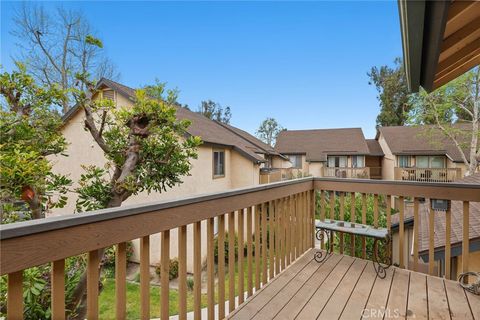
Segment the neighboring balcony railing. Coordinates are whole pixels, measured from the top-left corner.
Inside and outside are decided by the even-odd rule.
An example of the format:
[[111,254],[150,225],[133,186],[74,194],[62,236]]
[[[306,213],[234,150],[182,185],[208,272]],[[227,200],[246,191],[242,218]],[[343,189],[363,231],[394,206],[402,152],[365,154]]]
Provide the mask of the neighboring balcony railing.
[[344,178],[366,179],[370,179],[370,167],[323,167],[323,177]]
[[428,182],[453,182],[461,178],[461,168],[407,168],[395,167],[395,180],[411,181]]
[[[140,319],[150,319],[150,235],[161,233],[161,297],[161,319],[169,319],[169,268],[171,234],[178,236],[179,284],[178,295],[179,319],[186,319],[187,307],[187,255],[193,255],[193,311],[196,319],[201,318],[202,302],[207,306],[208,319],[223,318],[227,315],[225,300],[228,300],[228,313],[236,309],[244,300],[244,294],[238,294],[238,302],[235,298],[236,292],[243,293],[248,297],[265,285],[306,251],[314,245],[314,234],[315,215],[319,219],[332,218],[351,221],[378,226],[384,221],[390,231],[393,197],[398,197],[399,231],[398,252],[410,252],[406,245],[403,221],[405,217],[404,199],[411,198],[416,204],[421,197],[459,201],[463,203],[463,237],[462,270],[469,271],[469,224],[470,202],[480,202],[480,186],[466,184],[315,178],[311,177],[171,201],[137,205],[44,219],[1,226],[0,265],[1,275],[8,274],[7,303],[8,319],[21,319],[23,315],[23,273],[25,269],[44,264],[51,264],[52,319],[65,319],[65,258],[84,254],[88,255],[87,270],[87,319],[99,319],[99,269],[101,249],[115,245],[116,257],[115,279],[116,289],[115,303],[109,307],[116,309],[116,319],[126,319],[126,242],[136,239],[140,240]],[[414,227],[413,269],[418,271],[418,205],[413,214]],[[215,236],[218,243],[225,243],[226,233],[238,235],[238,248],[247,247],[245,255],[236,250],[235,237],[228,237],[228,260],[224,245],[218,246],[218,264],[215,263]],[[355,239],[339,234],[338,243],[346,243],[348,237],[351,249],[338,245],[338,252],[356,255]],[[434,229],[430,234],[429,272],[433,275],[434,255]],[[450,271],[450,237],[446,237],[445,268]],[[445,213],[447,230],[451,230],[451,211]],[[206,276],[202,277],[202,256],[206,252]],[[202,279],[206,279],[206,303],[202,299]],[[409,267],[400,253],[399,267]],[[367,197],[373,198],[373,208],[367,206]],[[373,221],[367,221],[367,210],[373,214]],[[347,213],[346,201],[354,204]],[[206,236],[206,246],[202,246],[202,235]],[[193,230],[193,235],[187,237],[187,230]],[[437,216],[431,214],[432,225]],[[364,248],[359,256],[366,257]],[[357,235],[358,243],[365,241]]]

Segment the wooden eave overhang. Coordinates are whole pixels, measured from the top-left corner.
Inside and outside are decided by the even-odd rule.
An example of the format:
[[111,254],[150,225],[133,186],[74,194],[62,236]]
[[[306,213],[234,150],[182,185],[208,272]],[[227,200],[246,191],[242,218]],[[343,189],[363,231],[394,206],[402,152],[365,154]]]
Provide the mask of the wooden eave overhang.
[[401,27],[404,62],[408,85],[410,91],[417,92],[420,86],[430,92],[440,87],[480,64],[480,1],[468,1],[454,0],[450,1],[398,0]]

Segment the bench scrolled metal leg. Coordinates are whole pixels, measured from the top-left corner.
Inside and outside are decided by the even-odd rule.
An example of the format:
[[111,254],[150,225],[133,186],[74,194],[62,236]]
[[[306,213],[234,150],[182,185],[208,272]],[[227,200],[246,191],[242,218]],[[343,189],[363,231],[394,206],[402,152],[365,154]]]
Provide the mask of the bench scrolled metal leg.
[[329,242],[331,241],[330,234],[331,236],[331,231],[322,228],[318,228],[316,232],[316,239],[320,241],[320,243],[323,243],[327,238],[328,242],[326,244],[326,249],[325,251],[321,250],[314,253],[314,260],[319,263],[323,262],[328,256],[331,252],[331,247]]
[[[392,264],[392,259],[390,249],[390,244],[391,240],[389,236],[385,239],[380,239],[376,238],[374,241],[373,256],[372,254],[373,264],[374,268],[378,276],[383,280],[386,276],[386,271]],[[384,254],[379,255],[378,251],[378,246],[379,242],[384,245],[385,250],[383,250]]]

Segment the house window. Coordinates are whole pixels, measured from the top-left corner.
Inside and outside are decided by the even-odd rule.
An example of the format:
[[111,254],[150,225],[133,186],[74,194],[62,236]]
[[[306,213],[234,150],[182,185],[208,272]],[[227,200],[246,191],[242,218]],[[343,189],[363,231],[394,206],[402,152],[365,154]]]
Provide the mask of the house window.
[[352,156],[352,167],[357,168],[363,168],[365,165],[364,156]]
[[213,174],[214,178],[223,177],[225,176],[225,151],[223,150],[214,150],[213,153]]
[[292,163],[292,167],[295,168],[302,168],[302,156],[300,155],[288,155],[289,161]]
[[429,159],[430,168],[445,168],[445,157],[441,156],[431,156]]
[[416,167],[421,168],[428,168],[429,166],[429,157],[427,156],[417,156],[416,159]]
[[402,155],[398,157],[398,166],[402,168],[409,168],[411,166],[410,157],[411,156],[406,156]]
[[416,156],[416,167],[421,168],[445,168],[446,166],[446,158],[443,156]]
[[328,162],[328,167],[343,167],[341,168],[347,167],[347,157],[345,156],[328,156],[327,160]]

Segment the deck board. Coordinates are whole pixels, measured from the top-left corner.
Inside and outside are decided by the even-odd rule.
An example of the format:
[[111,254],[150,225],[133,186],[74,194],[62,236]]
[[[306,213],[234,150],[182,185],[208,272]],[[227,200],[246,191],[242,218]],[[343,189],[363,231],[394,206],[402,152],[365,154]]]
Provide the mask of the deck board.
[[352,292],[344,309],[339,319],[346,320],[358,320],[361,316],[371,292],[376,278],[376,274],[374,270],[371,262],[368,262],[357,284]]
[[426,275],[418,273],[412,272],[410,275],[410,287],[409,292],[408,303],[407,318],[417,320],[428,319],[428,311],[427,294],[426,279]]
[[342,313],[343,309],[345,306],[352,291],[357,283],[367,264],[366,260],[356,259],[350,268],[345,276],[340,283],[324,308],[317,319],[323,319],[327,320],[334,319],[338,319]]
[[386,313],[384,319],[406,318],[406,314],[409,291],[409,286],[410,274],[407,270],[401,269],[397,269],[394,275],[390,292],[386,309]]
[[310,297],[315,293],[317,289],[325,280],[330,274],[342,258],[340,255],[333,255],[327,259],[319,270],[321,272],[316,272],[311,278],[292,298],[279,312],[274,319],[279,319],[286,320],[294,318],[301,310],[305,304],[309,301]]
[[[389,268],[385,279],[381,279],[375,274],[372,263],[368,261],[343,255],[333,254],[324,262],[319,264],[313,260],[314,250],[310,250],[240,306],[229,318],[234,319],[338,319],[383,318],[379,313],[383,312],[386,320],[397,315],[401,318],[418,319],[473,319],[480,320],[480,297],[464,291],[456,282],[393,267]],[[370,312],[377,312],[376,317]]]

